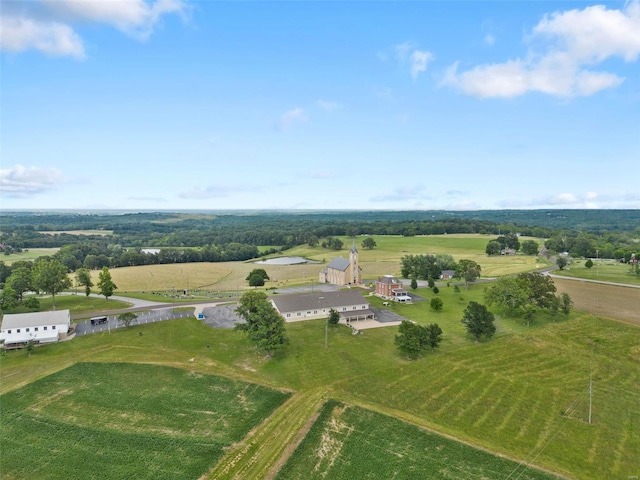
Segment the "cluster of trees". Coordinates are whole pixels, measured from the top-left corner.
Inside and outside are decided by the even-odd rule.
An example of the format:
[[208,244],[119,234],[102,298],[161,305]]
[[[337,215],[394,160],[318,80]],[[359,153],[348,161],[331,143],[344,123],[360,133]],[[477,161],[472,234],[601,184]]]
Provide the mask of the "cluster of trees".
[[520,273],[514,277],[502,277],[485,290],[485,301],[487,305],[495,307],[499,312],[507,316],[518,317],[523,317],[528,325],[532,322],[540,311],[546,311],[555,315],[561,312],[566,315],[570,314],[573,304],[569,294],[563,293],[557,297],[556,288],[552,278],[536,272]]
[[[52,301],[55,309],[55,296],[59,293],[69,289],[72,284],[68,268],[56,258],[46,257],[41,257],[33,261],[17,261],[10,266],[0,261],[0,307],[4,311],[15,307],[20,304],[29,309],[34,310],[39,310],[39,301],[33,297],[24,297],[27,292],[47,293],[52,295]],[[113,282],[108,267],[103,267],[99,275],[97,286],[101,294],[108,299],[117,287]],[[90,272],[86,269],[79,269],[76,273],[77,284],[84,287],[86,295],[90,294],[93,284]]]
[[441,278],[440,277],[443,270],[455,270],[457,265],[452,256],[448,254],[429,254],[425,255],[408,255],[401,258],[401,277],[424,280]]
[[545,248],[552,253],[561,253],[565,252],[575,258],[600,258],[615,259],[621,262],[629,263],[633,255],[638,253],[640,249],[637,243],[637,239],[640,232],[639,228],[634,232],[606,232],[598,233],[567,231],[556,232],[545,241]]
[[411,359],[416,359],[429,349],[434,350],[439,347],[442,340],[442,329],[435,323],[424,326],[418,324],[410,321],[405,320],[400,324],[398,333],[395,337],[394,341],[399,350],[404,353]]
[[520,242],[519,236],[513,233],[508,233],[508,234],[500,236],[493,240],[489,241],[486,247],[486,255],[499,255],[506,251],[510,250],[514,252],[522,251],[526,255],[537,255],[539,252],[539,245],[535,240],[529,239]]

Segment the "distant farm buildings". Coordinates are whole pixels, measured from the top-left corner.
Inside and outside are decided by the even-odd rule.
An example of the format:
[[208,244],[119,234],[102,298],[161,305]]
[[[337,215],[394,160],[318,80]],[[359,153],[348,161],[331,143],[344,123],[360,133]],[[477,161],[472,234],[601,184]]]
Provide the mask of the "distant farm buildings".
[[3,341],[5,347],[18,347],[32,341],[37,344],[54,343],[66,338],[70,329],[70,310],[58,310],[60,311],[27,313],[15,314],[5,314],[0,329],[0,341]]

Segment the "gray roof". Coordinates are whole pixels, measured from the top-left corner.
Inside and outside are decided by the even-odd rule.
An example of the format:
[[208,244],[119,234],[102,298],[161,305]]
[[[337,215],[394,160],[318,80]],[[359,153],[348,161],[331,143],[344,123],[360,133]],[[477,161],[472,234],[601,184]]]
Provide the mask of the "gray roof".
[[368,305],[368,302],[359,291],[344,290],[346,291],[328,292],[324,292],[312,294],[288,295],[277,295],[271,298],[273,302],[280,313],[287,312],[291,312],[315,309],[337,308],[346,306],[357,305]]
[[48,325],[70,324],[70,310],[66,310],[13,314],[5,314],[2,321],[2,329],[7,329],[27,327],[34,327]]
[[394,284],[401,284],[401,281],[400,281],[396,278],[390,275],[386,275],[384,276],[378,280],[379,283],[391,285]]
[[345,271],[348,267],[350,263],[349,259],[344,258],[340,257],[336,257],[327,265],[327,269],[331,268],[342,271]]

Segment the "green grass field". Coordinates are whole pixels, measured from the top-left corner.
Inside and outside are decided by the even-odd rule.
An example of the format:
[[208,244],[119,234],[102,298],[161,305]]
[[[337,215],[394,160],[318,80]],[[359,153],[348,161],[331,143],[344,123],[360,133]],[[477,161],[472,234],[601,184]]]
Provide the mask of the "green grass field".
[[[56,295],[55,300],[55,309],[60,310],[69,309],[72,315],[84,313],[99,313],[105,311],[123,309],[132,305],[129,303],[113,299],[107,300],[105,298],[87,297],[81,293],[77,295]],[[40,303],[40,311],[48,311],[53,310],[53,300],[51,295],[36,296]],[[19,306],[6,311],[6,313],[25,313],[30,311],[24,307]]]
[[164,479],[192,479],[200,477],[223,455],[224,449],[241,440],[249,430],[266,417],[286,399],[288,394],[256,385],[170,367],[138,364],[80,363],[2,396],[2,429],[0,436],[2,451],[2,479],[68,479],[109,478]]
[[[373,329],[355,337],[347,327],[330,328],[328,348],[324,348],[324,320],[287,324],[291,345],[270,360],[250,346],[241,332],[211,329],[194,319],[164,322],[80,337],[68,342],[35,349],[30,358],[25,351],[10,352],[0,360],[1,392],[8,392],[80,361],[154,363],[175,366],[193,372],[219,374],[253,383],[294,390],[301,402],[288,414],[247,445],[257,455],[245,461],[242,448],[235,459],[224,457],[225,473],[241,467],[263,472],[273,467],[278,451],[272,452],[268,461],[259,455],[277,437],[290,442],[294,427],[305,423],[318,401],[311,392],[325,392],[323,396],[361,407],[449,435],[519,461],[524,461],[577,479],[626,478],[638,471],[637,454],[640,449],[640,432],[637,427],[640,416],[640,328],[583,314],[572,314],[571,319],[554,322],[542,319],[530,328],[513,319],[498,319],[498,337],[476,345],[457,325],[453,291],[445,296],[445,310],[441,314],[429,313],[425,304],[405,305],[404,314],[423,322],[437,321],[445,331],[441,349],[413,362],[399,355],[393,343],[396,328]],[[593,363],[593,425],[587,423],[589,365]],[[460,295],[469,299],[482,293],[479,285]],[[233,474],[219,476],[215,472],[206,478],[233,478]],[[236,478],[266,478],[261,474]],[[286,421],[293,423],[283,431]]]
[[638,285],[640,285],[640,276],[629,273],[630,265],[617,262],[605,261],[596,261],[591,269],[586,268],[583,259],[579,261],[575,261],[571,264],[570,269],[558,270],[554,271],[554,274],[569,277],[611,282]]
[[395,418],[360,408],[329,401],[325,405],[317,421],[276,478],[280,480],[296,479],[355,479],[374,478],[397,479],[448,479],[453,480],[492,479],[513,477],[524,480],[549,479],[557,477],[471,447],[425,430]]
[[14,261],[23,260],[32,261],[42,256],[49,256],[55,254],[60,248],[32,248],[30,249],[26,249],[21,253],[16,253],[5,255],[0,256],[0,260],[4,261],[7,265],[11,265]]

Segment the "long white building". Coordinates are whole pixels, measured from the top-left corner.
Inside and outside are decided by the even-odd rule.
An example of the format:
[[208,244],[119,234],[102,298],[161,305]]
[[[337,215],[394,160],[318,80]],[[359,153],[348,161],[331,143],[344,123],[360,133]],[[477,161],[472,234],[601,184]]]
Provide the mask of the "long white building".
[[53,343],[66,338],[70,328],[70,310],[58,310],[60,311],[41,312],[14,314],[4,314],[0,328],[0,342],[4,342],[7,346],[12,345],[25,344],[31,340],[37,343]]

